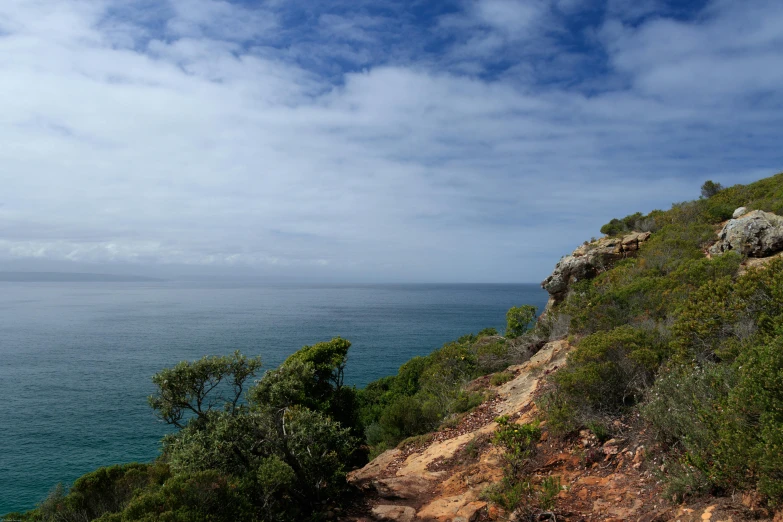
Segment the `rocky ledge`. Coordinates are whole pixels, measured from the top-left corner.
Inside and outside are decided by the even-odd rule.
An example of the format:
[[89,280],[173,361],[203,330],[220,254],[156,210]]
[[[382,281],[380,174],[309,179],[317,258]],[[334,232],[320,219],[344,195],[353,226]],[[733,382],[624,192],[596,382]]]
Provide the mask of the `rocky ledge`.
[[581,245],[572,254],[561,259],[557,264],[552,274],[542,282],[542,286],[550,295],[550,304],[559,302],[565,297],[571,284],[577,281],[594,277],[599,273],[611,267],[614,262],[634,254],[639,248],[641,244],[648,240],[651,234],[650,232],[634,232],[622,237],[607,237]]

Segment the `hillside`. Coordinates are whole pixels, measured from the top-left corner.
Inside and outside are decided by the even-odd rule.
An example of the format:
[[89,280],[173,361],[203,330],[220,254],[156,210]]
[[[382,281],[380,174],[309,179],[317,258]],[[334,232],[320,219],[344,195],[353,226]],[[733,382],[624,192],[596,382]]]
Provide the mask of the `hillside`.
[[305,347],[253,382],[261,363],[240,354],[185,362],[154,375],[150,405],[158,417],[176,429],[162,441],[161,457],[151,463],[102,468],[80,478],[69,490],[58,488],[35,511],[5,516],[5,521],[169,521],[430,520],[458,522],[485,520],[783,521],[783,196],[783,173],[749,185],[724,188],[708,181],[699,200],[674,204],[671,209],[613,219],[601,228],[604,238],[585,242],[559,261],[542,285],[551,295],[545,311],[537,320],[535,308],[526,304],[509,310],[503,336],[492,328],[469,334],[402,365],[396,375],[384,377],[359,390],[343,385],[350,341],[338,338]]
[[537,350],[542,337],[550,340],[527,362],[507,368],[514,378],[499,386],[491,386],[491,376],[472,381],[468,390],[484,389],[492,399],[471,413],[429,435],[406,441],[349,475],[349,480],[366,494],[366,504],[353,520],[643,520],[783,520],[783,406],[783,217],[783,174],[748,185],[723,189],[712,184],[700,200],[672,205],[672,209],[614,219],[601,228],[607,237],[580,245],[571,255],[563,257],[542,285],[552,298],[532,333],[531,351]]

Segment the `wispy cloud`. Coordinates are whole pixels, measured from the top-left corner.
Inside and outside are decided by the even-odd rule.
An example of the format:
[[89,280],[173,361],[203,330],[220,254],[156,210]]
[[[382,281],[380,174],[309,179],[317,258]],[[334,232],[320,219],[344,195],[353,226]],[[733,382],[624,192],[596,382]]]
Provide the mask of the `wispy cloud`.
[[683,9],[681,3],[576,2],[572,0],[482,0],[431,5],[414,2],[305,2],[234,3],[225,1],[4,0],[0,12],[0,258],[32,258],[99,263],[180,264],[289,268],[293,274],[311,271],[344,279],[413,280],[533,281],[542,278],[560,256],[596,232],[611,217],[694,197],[707,177],[726,183],[749,181],[783,168],[782,40],[783,9],[775,1],[711,2]]

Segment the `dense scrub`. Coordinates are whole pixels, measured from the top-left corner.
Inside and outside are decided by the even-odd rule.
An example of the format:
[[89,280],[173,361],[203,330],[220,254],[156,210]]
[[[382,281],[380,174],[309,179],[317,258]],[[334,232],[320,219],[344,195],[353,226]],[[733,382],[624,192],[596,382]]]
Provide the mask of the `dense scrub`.
[[[601,231],[614,236],[638,229],[655,232],[635,256],[573,286],[567,298],[530,329],[536,311],[527,305],[510,309],[505,337],[490,329],[461,337],[424,357],[416,357],[401,366],[397,374],[377,380],[361,390],[343,385],[343,372],[351,343],[339,338],[302,348],[278,367],[253,380],[262,363],[238,354],[181,363],[152,377],[158,392],[149,399],[153,410],[178,430],[164,438],[161,457],[154,462],[101,468],[78,479],[68,491],[60,485],[32,512],[6,515],[5,520],[44,521],[249,521],[322,520],[348,496],[344,474],[371,456],[406,439],[427,432],[480,404],[484,395],[464,389],[467,382],[525,359],[543,340],[569,334],[575,347],[565,368],[551,375],[539,402],[551,434],[564,436],[586,427],[603,440],[611,435],[611,416],[637,412],[665,452],[669,494],[676,499],[696,494],[755,489],[772,505],[783,503],[783,258],[740,274],[742,258],[733,251],[710,259],[704,253],[715,237],[716,227],[740,206],[783,214],[783,178],[782,174],[749,185],[725,188],[706,183],[700,200],[675,204],[672,209],[611,220]],[[519,426],[501,418],[494,443],[506,449],[507,467],[503,482],[485,493],[487,498],[511,511],[522,504],[548,510],[561,487],[554,477],[535,485],[526,478],[526,468],[540,433],[537,425]],[[510,377],[500,373],[491,381],[497,385]]]
[[551,313],[570,316],[570,335],[576,346],[565,369],[553,375],[539,404],[548,418],[550,430],[563,435],[585,427],[605,429],[604,419],[616,414],[639,412],[668,454],[667,473],[670,496],[681,499],[686,495],[756,489],[773,505],[783,502],[783,333],[783,260],[770,261],[767,266],[740,272],[741,256],[733,251],[708,260],[705,250],[715,239],[716,228],[740,206],[783,214],[783,173],[750,185],[724,188],[712,183],[697,201],[675,204],[670,211],[654,211],[646,216],[637,214],[609,222],[601,231],[620,234],[641,223],[655,233],[634,259],[627,259],[592,279],[575,284],[568,298]]
[[249,381],[260,367],[260,361],[242,356],[206,357],[196,362],[183,362],[152,377],[158,392],[150,397],[150,404],[160,418],[179,429],[163,439],[162,455],[155,463],[105,467],[79,478],[67,493],[59,486],[37,509],[24,514],[7,514],[6,520],[45,521],[213,521],[275,521],[315,519],[328,508],[327,502],[335,504],[346,494],[345,472],[351,464],[365,461],[360,446],[356,390],[343,386],[342,375],[350,342],[336,337],[331,341],[305,347],[247,389]]
[[383,378],[360,390],[344,385],[343,374],[351,342],[338,338],[302,348],[277,367],[254,380],[262,361],[248,358],[238,352],[230,356],[204,358],[165,369],[152,378],[157,390],[148,400],[158,417],[178,430],[162,439],[162,455],[153,463],[103,467],[78,479],[69,490],[58,485],[35,511],[7,514],[6,521],[184,521],[276,521],[321,520],[351,496],[345,480],[346,471],[366,463],[369,451],[378,452],[406,438],[432,430],[447,417],[469,410],[485,400],[482,394],[462,391],[463,385],[475,377],[496,371],[526,356],[525,346],[536,341],[536,334],[526,332],[535,316],[535,308],[526,305],[509,312],[509,340],[490,328],[461,337],[426,356],[414,358],[402,366],[397,375]]

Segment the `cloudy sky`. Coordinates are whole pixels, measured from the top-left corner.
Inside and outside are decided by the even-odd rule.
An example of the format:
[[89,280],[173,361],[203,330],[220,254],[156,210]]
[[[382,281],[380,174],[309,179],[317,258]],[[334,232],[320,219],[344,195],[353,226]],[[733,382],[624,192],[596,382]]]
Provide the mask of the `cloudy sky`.
[[709,178],[727,185],[750,182],[783,169],[783,2],[772,0],[665,1],[661,0],[245,0],[1,0],[0,5],[0,261],[7,266],[90,267],[141,272],[163,267],[308,279],[371,281],[536,282],[548,275],[556,261],[612,218],[697,197],[701,183]]

